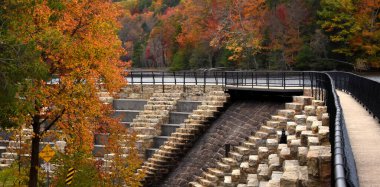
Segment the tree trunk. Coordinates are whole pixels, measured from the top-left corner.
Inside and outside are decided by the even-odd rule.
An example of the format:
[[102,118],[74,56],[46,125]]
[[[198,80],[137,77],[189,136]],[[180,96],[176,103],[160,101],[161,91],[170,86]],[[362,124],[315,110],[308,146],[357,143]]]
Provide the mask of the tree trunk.
[[37,169],[39,166],[39,152],[40,132],[40,118],[39,116],[35,116],[33,119],[33,125],[32,123],[33,128],[32,147],[31,160],[31,164],[29,176],[29,187],[37,187],[38,179],[38,169]]

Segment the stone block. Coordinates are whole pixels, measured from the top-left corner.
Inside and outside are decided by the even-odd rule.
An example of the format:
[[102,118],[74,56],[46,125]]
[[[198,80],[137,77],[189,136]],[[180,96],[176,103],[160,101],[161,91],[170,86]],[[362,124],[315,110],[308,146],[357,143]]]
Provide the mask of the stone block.
[[272,154],[268,156],[269,173],[267,174],[272,175],[273,170],[274,171],[280,171],[282,167],[281,163],[280,165],[280,160],[277,154]]
[[265,146],[266,144],[266,139],[264,139],[254,136],[250,136],[248,140],[250,142],[256,144],[257,147]]
[[298,172],[296,171],[285,171],[282,175],[280,182],[280,187],[297,187],[298,181]]
[[296,137],[299,138],[300,138],[302,131],[306,131],[307,129],[306,125],[297,125],[296,128]]
[[283,110],[278,110],[278,115],[285,117],[289,119],[293,119],[296,112],[295,111],[295,110],[290,109],[287,109]]
[[319,135],[317,134],[313,134],[312,131],[303,131],[302,130],[301,135],[300,139],[301,137],[301,142],[302,146],[307,146],[308,144],[308,137],[316,137]]
[[306,120],[307,116],[305,115],[295,115],[294,117],[294,121],[299,125],[306,125]]
[[286,103],[285,106],[286,109],[290,109],[294,110],[298,113],[302,111],[303,110],[303,106],[305,106],[301,103],[294,102],[292,103]]
[[327,111],[327,106],[318,106],[316,110],[316,113],[318,120],[322,120],[322,116],[324,112],[325,114]]
[[283,172],[277,171],[273,171],[271,175],[271,180],[269,180],[267,186],[265,187],[276,187],[280,186],[280,182]]
[[289,148],[287,147],[283,147],[280,152],[280,163],[282,163],[286,160],[291,160],[292,156],[291,158],[291,152]]
[[277,154],[279,155],[281,151],[284,147],[288,147],[287,144],[279,144],[277,150]]
[[278,121],[267,121],[266,124],[266,126],[271,127],[277,129],[278,129],[278,128],[280,124],[280,122]]
[[317,107],[318,106],[324,106],[324,102],[321,100],[312,100],[312,105]]
[[311,130],[311,127],[313,122],[318,120],[316,116],[308,116],[306,120],[306,124],[307,130]]
[[308,186],[308,170],[307,166],[300,166],[298,172],[299,173],[298,178],[298,184],[299,182],[298,186],[304,187]]
[[259,163],[258,155],[251,155],[250,154],[249,159],[248,163],[249,161],[249,166],[253,168],[257,168]]
[[296,158],[298,153],[298,147],[302,146],[301,145],[301,140],[299,139],[293,139],[295,140],[291,140],[290,146],[288,147],[290,147],[290,151],[291,151],[292,158]]
[[286,129],[289,134],[290,135],[294,135],[295,134],[295,130],[297,125],[295,122],[287,122],[287,129]]
[[233,171],[232,169],[231,178],[231,182],[234,183],[238,183],[240,179],[240,169],[234,169]]
[[259,162],[261,162],[265,160],[267,160],[267,159],[269,155],[269,151],[267,147],[259,147],[258,150],[258,158]]
[[307,165],[307,160],[308,148],[306,147],[298,147],[298,157],[299,163],[302,167],[303,166]]
[[329,114],[327,113],[323,113],[322,116],[322,125],[325,126],[329,126],[329,122],[330,118],[329,120]]
[[248,174],[247,179],[247,187],[258,187],[259,183],[258,179],[257,174]]
[[266,133],[268,133],[268,135],[271,135],[276,134],[276,129],[272,127],[266,126],[261,126],[260,131],[262,131]]
[[287,138],[287,143],[289,147],[291,142],[291,141],[297,139],[296,135],[288,135]]
[[258,180],[260,181],[265,180],[269,180],[268,171],[269,173],[269,168],[267,164],[259,164],[257,171],[258,176]]
[[319,127],[322,126],[322,121],[313,121],[311,128],[311,129],[314,134],[318,133]]
[[307,162],[309,178],[319,179],[321,181],[326,181],[328,182],[331,178],[331,147],[329,146],[311,146],[309,149],[307,156]]
[[316,114],[316,107],[312,105],[308,105],[304,107],[305,114],[308,116],[315,116]]
[[278,143],[277,139],[267,139],[267,146],[269,153],[269,154],[273,154],[277,152]]
[[271,118],[271,120],[283,122],[287,122],[289,119],[286,117],[278,115],[272,115]]
[[318,146],[320,144],[319,141],[318,137],[310,137],[312,136],[308,137],[308,144],[306,144],[310,147],[311,146]]
[[312,100],[315,98],[308,96],[293,96],[293,102],[301,103],[301,104],[306,105],[310,105],[312,104]]
[[327,126],[322,126],[320,127],[319,128],[318,133],[318,137],[321,144],[322,145],[328,145],[330,144],[329,139],[329,127]]

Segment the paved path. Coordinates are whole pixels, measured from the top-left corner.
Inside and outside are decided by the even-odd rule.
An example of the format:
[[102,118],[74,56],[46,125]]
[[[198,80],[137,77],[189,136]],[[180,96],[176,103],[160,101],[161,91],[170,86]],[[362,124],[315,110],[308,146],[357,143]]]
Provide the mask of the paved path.
[[246,137],[250,136],[252,132],[256,132],[262,123],[269,119],[271,114],[273,114],[279,109],[284,107],[284,101],[270,101],[263,99],[262,100],[240,101],[235,102],[215,121],[207,132],[201,137],[190,151],[189,151],[176,168],[163,183],[160,187],[177,187],[188,186],[188,183],[195,180],[195,177],[201,175],[202,171],[201,168],[205,169],[209,167],[216,167],[216,161],[219,161],[223,156],[225,151],[224,148],[224,144],[229,143],[236,145],[240,142],[245,140]]
[[380,124],[354,99],[349,95],[343,92],[337,90],[340,100],[351,144],[356,163],[360,186],[365,187],[371,187],[380,186]]

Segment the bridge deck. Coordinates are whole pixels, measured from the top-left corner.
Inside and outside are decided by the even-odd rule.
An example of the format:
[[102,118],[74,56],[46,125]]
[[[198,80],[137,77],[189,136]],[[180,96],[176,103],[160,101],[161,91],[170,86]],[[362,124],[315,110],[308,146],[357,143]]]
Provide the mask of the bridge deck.
[[343,111],[344,116],[346,123],[348,133],[356,163],[360,186],[380,186],[380,157],[379,159],[380,151],[380,125],[356,100],[346,93],[337,90],[340,100]]

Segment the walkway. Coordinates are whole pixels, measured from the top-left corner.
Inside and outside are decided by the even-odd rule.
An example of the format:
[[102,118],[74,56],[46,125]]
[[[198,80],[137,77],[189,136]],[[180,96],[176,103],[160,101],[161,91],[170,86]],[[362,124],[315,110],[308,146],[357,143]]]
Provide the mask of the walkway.
[[369,187],[380,186],[380,161],[379,157],[380,153],[380,124],[354,99],[349,95],[343,92],[337,90],[340,100],[351,144],[356,163],[360,186]]

